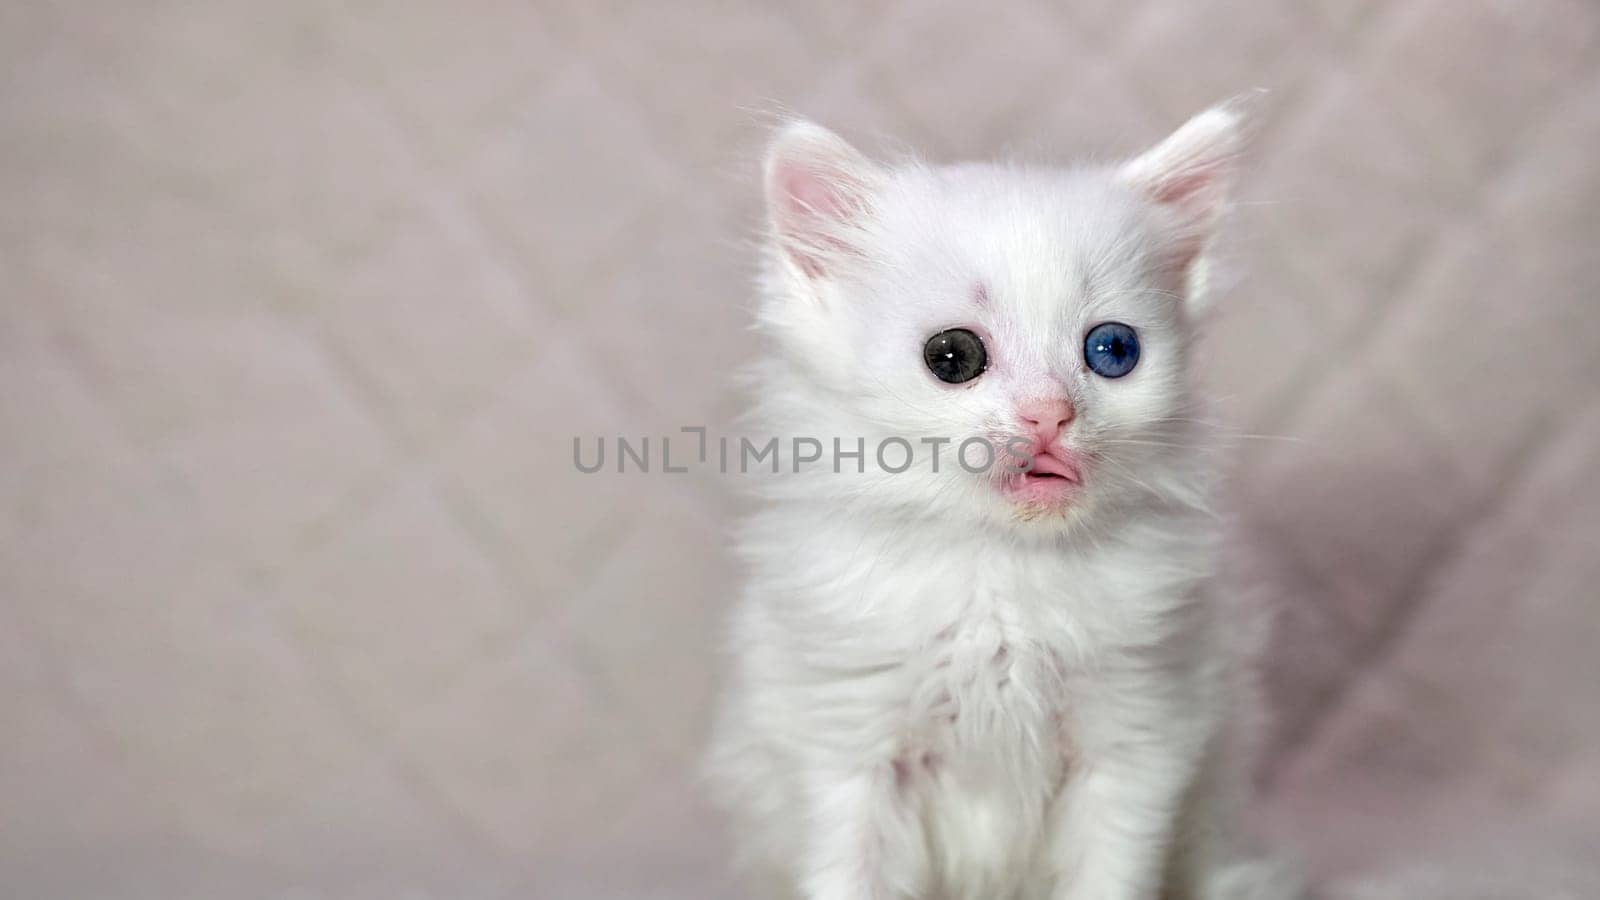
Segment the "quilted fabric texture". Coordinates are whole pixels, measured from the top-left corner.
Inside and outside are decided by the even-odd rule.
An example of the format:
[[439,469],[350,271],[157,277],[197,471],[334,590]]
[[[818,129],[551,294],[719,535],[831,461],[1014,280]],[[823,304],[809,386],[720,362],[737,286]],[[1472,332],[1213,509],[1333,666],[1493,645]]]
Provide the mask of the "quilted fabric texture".
[[1210,335],[1209,375],[1238,439],[1228,494],[1242,566],[1283,608],[1268,670],[1276,710],[1259,814],[1264,831],[1304,860],[1332,898],[1600,897],[1600,327],[1600,7],[1575,0],[1050,3],[590,4],[226,1],[3,5],[0,18],[0,879],[17,897],[734,898],[721,835],[692,778],[714,687],[717,626],[737,574],[725,548],[739,505],[734,480],[711,472],[623,477],[576,473],[574,435],[662,435],[688,424],[723,428],[740,405],[728,373],[755,350],[746,329],[757,196],[752,161],[775,114],[799,110],[878,150],[911,145],[935,160],[1014,153],[1041,159],[1132,153],[1210,102],[1255,86],[1271,88],[1229,249],[1241,273]]

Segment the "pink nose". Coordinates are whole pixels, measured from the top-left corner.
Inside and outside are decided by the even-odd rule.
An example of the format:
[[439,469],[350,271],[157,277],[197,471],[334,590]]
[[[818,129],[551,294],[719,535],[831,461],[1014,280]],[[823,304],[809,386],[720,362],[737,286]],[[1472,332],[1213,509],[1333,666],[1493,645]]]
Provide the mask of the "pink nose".
[[1019,405],[1018,410],[1019,415],[1036,440],[1043,444],[1049,444],[1056,440],[1062,430],[1074,418],[1075,408],[1069,399],[1055,399],[1030,401]]

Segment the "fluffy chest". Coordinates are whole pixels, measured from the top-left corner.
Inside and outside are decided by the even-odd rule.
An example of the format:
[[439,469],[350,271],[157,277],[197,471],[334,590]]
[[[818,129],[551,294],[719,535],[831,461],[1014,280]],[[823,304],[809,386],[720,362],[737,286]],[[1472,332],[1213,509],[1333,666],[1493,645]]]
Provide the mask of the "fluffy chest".
[[1062,654],[1042,637],[1034,620],[1002,606],[974,612],[938,632],[907,665],[910,674],[906,724],[893,765],[897,792],[922,821],[947,897],[1016,897],[1022,875],[1045,838],[1047,811],[1062,792],[1072,766],[1068,678]]
[[814,555],[789,555],[771,569],[770,589],[779,596],[792,590],[803,596],[792,602],[778,601],[765,607],[772,617],[767,634],[792,648],[817,679],[847,679],[851,700],[863,703],[874,722],[893,721],[907,737],[937,745],[940,754],[981,754],[1016,743],[1039,747],[1060,725],[1074,675],[1084,670],[1084,650],[1106,647],[1115,637],[1115,618],[1104,615],[1120,582],[1106,574],[1103,563],[1065,552],[980,543],[960,544],[925,542],[878,547],[877,535],[844,535],[840,547],[822,545]]
[[1161,639],[1198,571],[1193,551],[1168,529],[1145,530],[1124,541],[1100,541],[1088,546],[1026,544],[977,535],[962,539],[845,520],[796,529],[791,518],[774,518],[749,546],[756,563],[754,592],[758,599],[744,633],[773,682],[807,686],[795,694],[801,708],[824,695],[816,717],[844,741],[866,746],[902,745],[914,763],[921,751],[976,780],[1050,771],[1070,741],[1075,697],[1097,693],[1105,662]]
[[1049,625],[1021,612],[1010,603],[977,603],[934,632],[908,654],[904,670],[907,697],[906,710],[911,730],[958,752],[989,752],[997,742],[1010,738],[1033,742],[1047,730],[1057,729],[1067,698],[1067,668],[1060,639]]
[[896,776],[902,788],[913,794],[958,789],[981,795],[1001,785],[1024,785],[1042,798],[1053,791],[1065,769],[1070,698],[1065,660],[1040,623],[1007,604],[975,604],[966,613],[934,632],[903,662],[903,726],[896,761]]

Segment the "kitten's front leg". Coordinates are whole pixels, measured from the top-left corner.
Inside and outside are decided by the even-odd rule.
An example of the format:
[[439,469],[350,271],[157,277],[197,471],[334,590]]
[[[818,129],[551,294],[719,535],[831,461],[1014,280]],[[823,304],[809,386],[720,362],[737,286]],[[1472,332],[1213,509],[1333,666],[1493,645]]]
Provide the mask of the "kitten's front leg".
[[891,900],[918,896],[925,880],[926,863],[914,822],[897,790],[892,764],[844,773],[816,773],[809,781],[809,847],[803,863],[802,894],[807,900]]
[[1160,894],[1167,852],[1183,787],[1126,766],[1112,765],[1086,773],[1066,799],[1068,810],[1058,840],[1057,860],[1061,878],[1054,900],[1155,900]]
[[1197,771],[1201,746],[1198,723],[1187,721],[1182,711],[1146,709],[1149,721],[1133,722],[1122,716],[1093,723],[1101,732],[1099,741],[1082,741],[1067,787],[1060,799],[1054,839],[1054,858],[1059,875],[1053,900],[1154,900],[1161,896],[1166,867],[1186,793]]

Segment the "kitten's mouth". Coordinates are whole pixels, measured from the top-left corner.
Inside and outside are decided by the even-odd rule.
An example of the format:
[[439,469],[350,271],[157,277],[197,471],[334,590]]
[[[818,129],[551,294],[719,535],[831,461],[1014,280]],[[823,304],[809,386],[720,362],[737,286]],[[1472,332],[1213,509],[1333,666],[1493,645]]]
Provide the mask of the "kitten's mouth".
[[1027,472],[1010,475],[1002,481],[1002,491],[1017,505],[1037,509],[1057,509],[1065,507],[1080,487],[1082,479],[1081,471],[1075,459],[1068,452],[1040,449],[1034,451],[1032,468]]
[[1077,484],[1081,479],[1079,468],[1071,459],[1055,455],[1052,451],[1042,450],[1033,455],[1033,468],[1025,474],[1025,478],[1035,480],[1058,480]]

